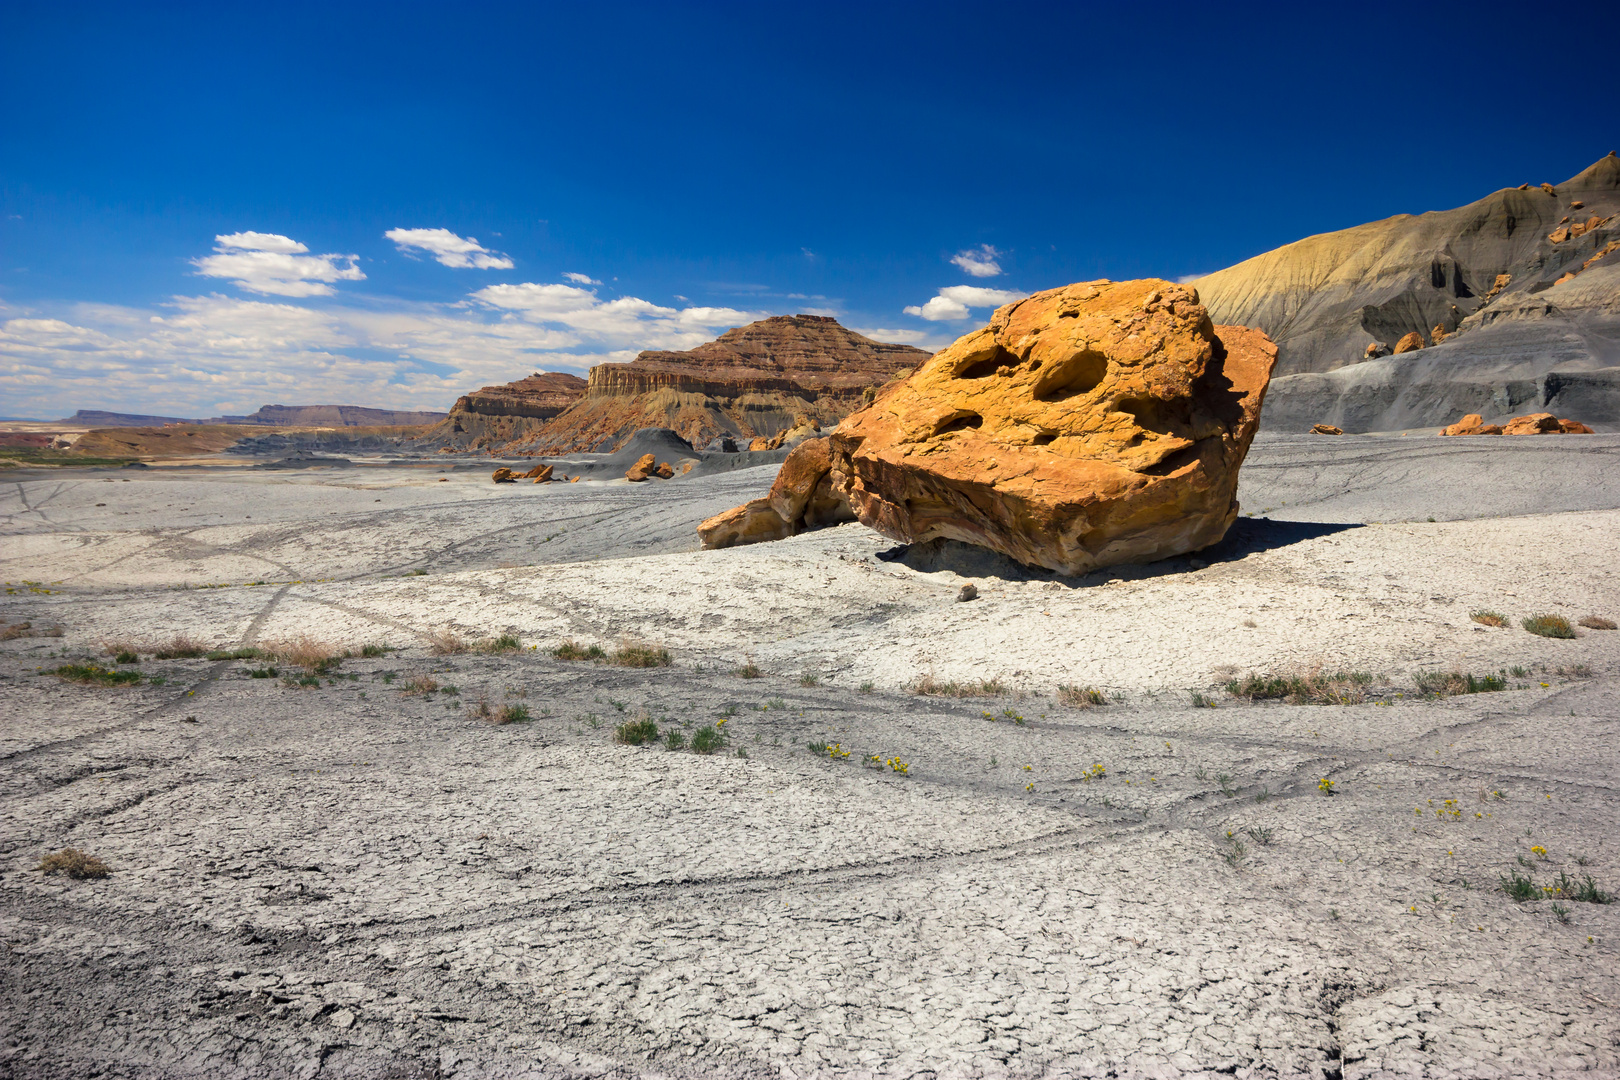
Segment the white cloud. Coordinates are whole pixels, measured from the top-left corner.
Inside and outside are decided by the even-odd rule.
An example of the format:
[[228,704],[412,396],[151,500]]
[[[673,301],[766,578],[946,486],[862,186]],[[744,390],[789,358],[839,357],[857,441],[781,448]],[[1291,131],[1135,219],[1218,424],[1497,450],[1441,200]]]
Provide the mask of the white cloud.
[[1195,273],[1180,276],[1174,279],[1178,284],[1188,284],[1194,282],[1207,275],[1203,273]]
[[923,330],[890,328],[852,328],[855,332],[875,341],[887,343],[893,343],[935,347],[935,336]]
[[0,397],[16,415],[63,416],[80,407],[195,417],[250,412],[265,403],[350,403],[392,408],[445,409],[463,392],[544,369],[583,372],[596,363],[630,360],[642,348],[686,349],[711,339],[720,331],[764,316],[727,307],[665,307],[632,297],[603,301],[594,292],[569,285],[525,283],[481,289],[462,303],[305,307],[290,303],[213,295],[176,297],[152,310],[82,303],[47,312],[9,308],[0,311]]
[[[307,255],[308,247],[286,236],[249,231],[215,236],[215,254],[191,260],[199,275],[231,279],[238,287],[263,294],[297,297],[333,295],[334,291],[328,283],[343,280],[365,280],[365,274],[357,267],[358,255]],[[348,262],[347,266],[338,266],[340,260]]]
[[971,276],[980,278],[998,276],[1003,272],[996,259],[1002,254],[989,244],[983,244],[977,249],[971,249],[959,252],[950,259],[951,263],[959,267]]
[[[565,272],[562,276],[566,279],[579,285],[602,285],[601,281],[590,278],[589,275],[575,272]],[[685,299],[682,297],[676,297],[679,299]]]
[[410,229],[397,228],[386,231],[385,237],[393,241],[401,252],[408,254],[416,250],[428,252],[439,264],[452,268],[509,269],[515,266],[511,258],[502,253],[489,250],[480,245],[475,238],[464,238],[444,228],[426,228]]
[[1027,293],[1015,291],[963,285],[942,288],[937,295],[921,306],[908,306],[903,309],[903,313],[932,321],[952,321],[970,318],[970,308],[983,307],[994,307],[1027,297]]

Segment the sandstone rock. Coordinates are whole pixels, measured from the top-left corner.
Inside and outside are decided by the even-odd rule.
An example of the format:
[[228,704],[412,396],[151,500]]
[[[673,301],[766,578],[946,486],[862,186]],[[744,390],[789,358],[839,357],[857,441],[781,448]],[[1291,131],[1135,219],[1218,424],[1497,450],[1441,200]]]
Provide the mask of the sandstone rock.
[[1074,575],[1118,563],[1147,562],[1195,551],[1221,539],[1237,515],[1236,478],[1256,425],[1277,352],[1264,333],[1240,327],[1214,328],[1193,290],[1164,280],[1083,283],[1043,292],[997,310],[989,326],[965,336],[833,430],[829,475],[862,523],[905,543],[952,538],[988,548],[1022,562]]
[[643,482],[656,471],[657,465],[654,455],[649,453],[642,456],[627,471],[625,475],[626,479],[632,482]]
[[856,520],[847,500],[835,487],[830,473],[831,459],[829,438],[823,437],[801,441],[784,461],[766,499],[754,501],[703,522],[698,529],[705,548],[722,547],[778,539],[809,529]]
[[1579,271],[1571,270],[1562,275],[1553,282],[1554,286],[1561,285],[1574,279]]
[[1425,345],[1422,335],[1416,332],[1409,332],[1400,338],[1393,349],[1394,355],[1400,355],[1409,352],[1421,350]]
[[522,475],[521,479],[527,479],[537,483],[549,482],[553,476],[554,466],[547,464],[542,464],[534,467]]
[[1530,186],[1528,183],[1519,185],[1517,190],[1524,191],[1529,190]]
[[1432,328],[1431,335],[1432,344],[1437,346],[1443,342],[1448,336],[1442,324],[1437,324]]
[[1540,186],[1544,193],[1551,195],[1555,195],[1555,189],[1553,185],[1544,181]]
[[1343,435],[1343,430],[1337,426],[1317,423],[1311,428],[1310,433],[1321,435]]
[[495,470],[492,475],[493,482],[498,483],[513,483],[518,479],[518,475],[512,469],[503,467]]
[[1569,226],[1560,226],[1548,234],[1548,238],[1552,243],[1557,244],[1568,241],[1571,237],[1571,230]]
[[1513,275],[1510,273],[1498,273],[1495,278],[1492,287],[1483,299],[1487,303],[1503,290],[1511,283]]
[[861,405],[866,389],[882,385],[898,371],[917,365],[930,354],[914,347],[876,342],[852,331],[827,316],[777,316],[728,331],[716,340],[687,351],[645,351],[628,363],[606,363],[591,369],[587,394],[524,444],[545,455],[597,449],[612,450],[640,428],[666,426],[697,447],[729,433],[742,442],[796,426],[795,418],[801,415],[819,424],[833,424]]
[[668,480],[673,478],[674,474],[672,466],[666,462],[660,462],[652,474],[662,479]]
[[1476,434],[1484,424],[1483,417],[1479,414],[1468,414],[1458,421],[1442,429],[1437,433],[1441,436],[1458,436]]
[[1562,433],[1558,419],[1551,413],[1536,413],[1513,418],[1502,428],[1505,435],[1532,435],[1546,433]]
[[783,539],[793,534],[793,529],[772,507],[767,499],[757,499],[703,521],[697,528],[704,549],[713,549]]
[[1582,200],[1574,200],[1570,205],[1571,210],[1579,210],[1584,208],[1585,204]]
[[748,449],[751,451],[763,451],[772,449],[771,444],[771,439],[768,437],[756,437],[750,441]]
[[974,600],[978,597],[978,591],[975,585],[970,583],[963,585],[959,591],[957,598],[957,602],[966,602]]
[[488,386],[458,398],[447,417],[427,432],[423,439],[446,441],[448,450],[491,444],[508,445],[534,433],[584,395],[587,387],[586,381],[575,375],[559,372],[537,373],[508,384]]
[[1603,259],[1607,256],[1620,249],[1620,239],[1611,241],[1584,262],[1581,267],[1582,271],[1588,269],[1594,264]]
[[1565,418],[1561,418],[1558,422],[1562,434],[1595,434],[1594,429],[1580,422]]
[[1388,345],[1382,342],[1371,342],[1366,347],[1364,353],[1364,359],[1372,359],[1390,355],[1391,350]]

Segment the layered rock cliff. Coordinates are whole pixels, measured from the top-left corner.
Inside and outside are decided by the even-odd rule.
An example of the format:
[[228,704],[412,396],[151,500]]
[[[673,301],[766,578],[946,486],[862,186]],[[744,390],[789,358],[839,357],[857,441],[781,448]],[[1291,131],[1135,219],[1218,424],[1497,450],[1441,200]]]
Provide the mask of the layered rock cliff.
[[583,396],[587,386],[586,380],[572,374],[559,372],[537,373],[507,384],[485,387],[458,398],[447,417],[425,436],[426,441],[458,449],[477,449],[504,445],[533,434]]
[[929,352],[909,346],[876,342],[846,328],[828,316],[797,315],[773,317],[729,331],[716,340],[686,352],[646,351],[627,363],[609,363],[592,368],[584,397],[511,449],[544,454],[612,450],[640,428],[670,428],[698,447],[726,434],[746,441],[784,431],[801,415],[830,427],[863,403],[867,391],[928,359]]
[[1359,432],[1446,424],[1475,411],[1493,419],[1541,407],[1602,425],[1620,423],[1620,160],[1611,154],[1562,184],[1526,184],[1504,189],[1459,209],[1396,217],[1301,240],[1200,279],[1194,285],[1214,321],[1263,329],[1279,346],[1279,358],[1266,409],[1266,429],[1304,431],[1321,421]]

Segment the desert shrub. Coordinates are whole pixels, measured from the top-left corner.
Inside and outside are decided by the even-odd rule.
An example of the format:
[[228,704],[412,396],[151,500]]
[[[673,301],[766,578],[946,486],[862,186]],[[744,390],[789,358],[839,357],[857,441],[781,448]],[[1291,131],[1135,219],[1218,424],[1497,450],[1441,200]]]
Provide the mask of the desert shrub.
[[1543,637],[1569,639],[1576,636],[1568,619],[1561,615],[1549,613],[1540,613],[1524,619],[1521,623],[1522,627],[1529,632]]
[[426,636],[430,652],[434,655],[453,655],[468,652],[468,646],[464,639],[452,630],[448,629],[430,632]]
[[1420,692],[1437,696],[1450,696],[1507,690],[1507,681],[1499,675],[1488,675],[1477,677],[1472,674],[1433,672],[1419,672],[1414,675],[1415,686]]
[[389,647],[380,644],[370,643],[363,646],[360,651],[360,656],[364,658],[376,658],[384,656]]
[[670,654],[666,648],[638,642],[627,642],[612,654],[611,662],[618,666],[637,668],[646,668],[670,666],[672,662]]
[[109,686],[139,684],[141,677],[139,671],[107,669],[94,664],[83,665],[77,664],[60,665],[53,673],[62,680],[87,684],[97,684]]
[[1590,629],[1605,630],[1617,630],[1617,624],[1612,620],[1594,615],[1589,615],[1579,619],[1579,625]]
[[698,729],[693,735],[691,741],[692,752],[705,755],[711,754],[725,747],[728,741],[722,729],[712,724]]
[[1071,708],[1086,709],[1109,703],[1103,693],[1095,687],[1059,686],[1057,698],[1060,703]]
[[120,664],[134,664],[138,662],[139,658],[138,654],[132,651],[119,651],[114,656],[114,662]]
[[597,661],[607,659],[607,653],[599,645],[581,646],[570,638],[553,650],[553,655],[560,660],[572,661],[587,660]]
[[1293,704],[1355,704],[1365,700],[1367,689],[1374,680],[1369,672],[1346,672],[1326,673],[1317,667],[1301,674],[1279,675],[1253,674],[1227,682],[1225,689],[1230,695],[1251,700],[1285,700]]
[[185,634],[177,634],[166,643],[158,646],[151,651],[156,659],[190,659],[204,656],[209,650],[203,643]]
[[74,879],[104,878],[110,873],[110,868],[100,859],[73,848],[64,848],[62,851],[44,856],[35,869],[50,875],[60,874]]
[[809,688],[818,686],[821,678],[816,673],[809,671],[804,671],[799,678],[799,686]]
[[1493,627],[1502,627],[1506,625],[1507,621],[1506,617],[1500,613],[1489,609],[1479,609],[1470,613],[1471,620],[1482,625]]
[[204,657],[210,661],[257,659],[265,655],[262,650],[254,647],[244,647],[235,649],[209,651]]
[[493,722],[499,724],[526,723],[532,719],[527,707],[519,703],[508,703],[503,705],[496,715]]
[[302,668],[310,674],[322,674],[338,667],[343,658],[343,652],[328,644],[314,639],[306,635],[300,635],[296,638],[266,644],[263,651],[281,662]]
[[672,751],[682,750],[686,744],[686,736],[679,728],[672,728],[666,730],[664,737],[665,746]]
[[1517,902],[1524,902],[1538,898],[1542,895],[1541,890],[1536,887],[1529,876],[1521,874],[1517,871],[1510,871],[1510,875],[1499,878],[1501,889],[1510,898]]
[[657,741],[659,736],[658,728],[652,718],[642,717],[619,725],[614,730],[614,742],[619,744],[637,746]]
[[273,666],[268,666],[254,669],[245,669],[250,678],[258,679],[275,678],[279,676],[279,670]]
[[465,713],[471,719],[491,720],[494,714],[486,696],[482,694],[467,706]]
[[432,694],[438,691],[440,687],[436,680],[425,674],[419,674],[406,681],[402,688],[402,693],[406,695],[425,695]]
[[733,672],[736,677],[747,679],[754,679],[763,677],[764,673],[762,669],[750,658],[747,662]]
[[520,641],[514,634],[504,633],[498,636],[480,639],[473,644],[472,649],[477,652],[492,655],[519,651],[522,647]]
[[959,698],[1000,696],[1006,693],[1006,688],[999,678],[963,683],[938,681],[932,673],[927,673],[917,679],[911,686],[912,693],[921,696],[938,696]]

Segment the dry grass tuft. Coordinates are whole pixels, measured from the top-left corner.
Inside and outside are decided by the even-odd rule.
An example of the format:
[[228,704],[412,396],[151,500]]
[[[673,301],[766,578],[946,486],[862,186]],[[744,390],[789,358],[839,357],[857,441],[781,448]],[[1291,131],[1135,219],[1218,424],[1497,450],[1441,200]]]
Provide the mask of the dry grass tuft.
[[1232,696],[1255,700],[1282,699],[1294,704],[1339,705],[1359,704],[1365,700],[1374,677],[1369,672],[1324,672],[1319,665],[1301,673],[1281,675],[1267,675],[1253,674],[1228,682],[1225,688]]
[[46,628],[34,628],[30,622],[24,621],[7,625],[0,622],[0,641],[15,640],[25,638],[45,637],[50,638],[60,638],[64,636],[64,630],[61,626]]
[[498,725],[530,722],[531,716],[526,706],[516,703],[508,703],[503,705],[495,715],[491,718],[491,722]]
[[301,635],[296,638],[264,644],[260,650],[281,662],[301,668],[311,674],[322,674],[338,666],[347,653],[324,642],[318,641],[306,635]]
[[1099,689],[1090,687],[1084,688],[1072,686],[1059,686],[1057,698],[1060,703],[1068,707],[1079,709],[1088,709],[1093,707],[1108,704],[1107,699]]
[[50,875],[60,874],[75,879],[105,878],[110,872],[110,868],[100,859],[73,848],[66,848],[59,852],[44,856],[35,869]]
[[553,655],[560,660],[573,661],[590,660],[594,661],[607,659],[607,653],[601,646],[593,644],[587,647],[580,645],[572,639],[568,639],[552,651]]
[[480,653],[493,655],[514,652],[521,650],[521,643],[517,637],[509,632],[497,636],[478,639],[472,645],[473,650]]
[[433,631],[427,634],[427,640],[431,654],[439,656],[467,653],[469,647],[463,638],[452,630],[447,628],[439,631]]
[[1539,613],[1521,621],[1521,625],[1529,632],[1543,637],[1569,639],[1575,638],[1576,634],[1568,619],[1561,615],[1550,613]]
[[470,703],[466,710],[466,714],[470,719],[492,720],[495,714],[489,703],[487,696],[481,694],[478,698]]
[[174,659],[188,659],[202,657],[208,652],[210,647],[204,643],[185,634],[176,634],[168,642],[158,645],[150,650],[154,658],[163,660]]
[[425,695],[437,692],[441,685],[429,675],[420,674],[406,681],[401,688],[403,695]]
[[666,648],[642,642],[626,642],[611,655],[611,663],[617,666],[639,668],[668,667],[672,662],[671,656]]
[[963,683],[951,682],[939,682],[931,672],[918,678],[910,688],[913,693],[920,696],[937,696],[958,698],[979,697],[993,697],[1003,695],[1008,691],[999,678]]
[[1506,617],[1498,612],[1486,609],[1480,609],[1471,612],[1470,617],[1472,621],[1485,626],[1494,627],[1502,627],[1506,625],[1507,621]]
[[1618,629],[1616,622],[1609,619],[1594,615],[1589,615],[1582,618],[1578,621],[1580,626],[1598,630],[1614,630]]

